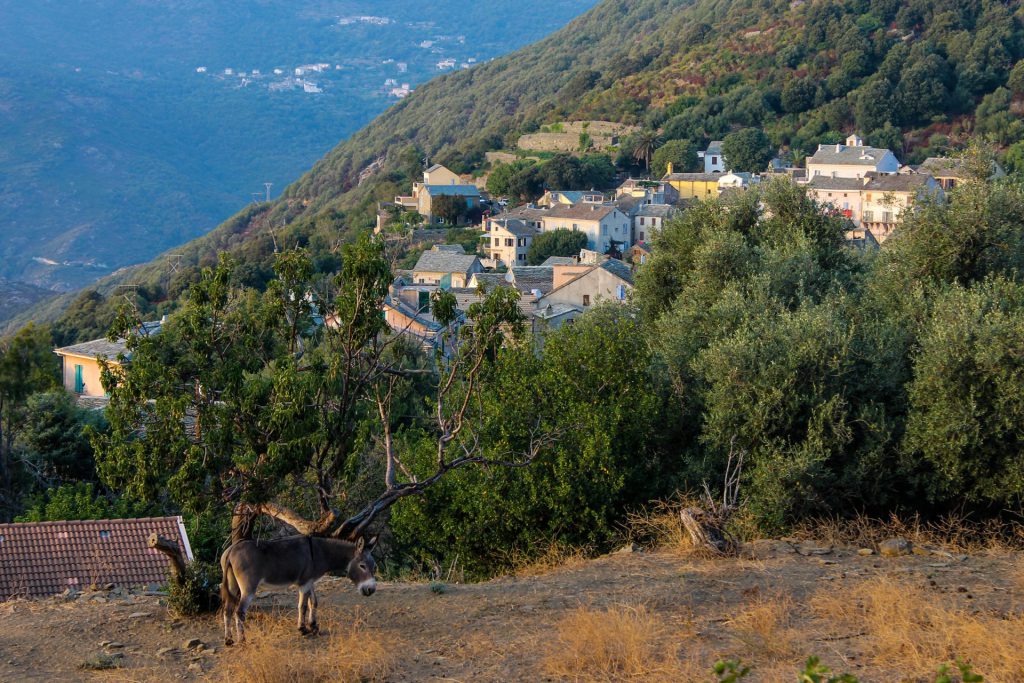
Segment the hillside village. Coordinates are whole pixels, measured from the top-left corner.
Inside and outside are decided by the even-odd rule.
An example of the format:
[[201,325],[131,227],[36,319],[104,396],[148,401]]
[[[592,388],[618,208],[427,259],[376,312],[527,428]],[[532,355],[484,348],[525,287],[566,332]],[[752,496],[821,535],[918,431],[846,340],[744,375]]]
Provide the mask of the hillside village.
[[[434,163],[412,187],[410,193],[378,206],[376,233],[388,240],[414,235],[428,239],[443,236],[447,228],[464,226],[480,235],[476,251],[459,244],[437,243],[421,253],[414,267],[398,271],[384,312],[392,330],[413,336],[429,346],[437,346],[446,328],[430,316],[431,296],[440,289],[455,293],[461,311],[496,287],[510,287],[518,290],[522,309],[534,334],[565,325],[602,301],[626,302],[634,284],[633,274],[651,256],[663,225],[700,201],[723,198],[781,178],[804,188],[823,213],[847,220],[846,238],[851,248],[878,249],[892,236],[908,213],[928,202],[947,202],[947,194],[968,176],[963,158],[930,157],[918,165],[901,164],[894,151],[868,146],[858,134],[851,134],[841,143],[820,145],[800,168],[776,156],[761,173],[733,172],[718,140],[698,152],[700,172],[677,172],[670,161],[663,177],[623,178],[616,187],[579,190],[546,189],[534,202],[509,207],[507,197],[490,197],[481,179],[461,175]],[[558,231],[579,235],[580,250],[552,255],[537,264],[527,261],[536,237]],[[992,179],[1006,176],[1002,168],[993,161]]]
[[[925,203],[949,201],[947,194],[968,176],[964,158],[930,157],[918,165],[901,164],[894,151],[868,146],[858,134],[850,134],[843,143],[823,144],[799,168],[775,156],[761,173],[733,172],[718,140],[697,153],[701,172],[677,172],[670,161],[662,178],[620,178],[616,187],[581,190],[546,189],[535,201],[510,207],[506,198],[490,196],[480,180],[460,175],[440,164],[432,164],[406,194],[378,206],[375,234],[386,241],[415,239],[430,244],[409,268],[398,268],[382,312],[392,331],[415,339],[427,349],[446,351],[444,340],[453,327],[463,324],[465,311],[497,287],[516,289],[529,332],[541,343],[544,333],[568,325],[600,302],[627,302],[634,287],[634,273],[651,257],[663,226],[698,202],[728,197],[779,178],[805,189],[822,213],[847,220],[846,239],[851,248],[878,249],[895,233],[906,215]],[[124,351],[124,343],[100,339],[57,349],[65,388],[88,402],[104,399],[97,356],[112,360]],[[531,246],[540,234],[573,233],[580,248],[530,263]],[[461,317],[451,325],[439,323],[430,311],[434,296],[442,290],[454,294]],[[460,243],[446,244],[443,239],[452,227],[478,236],[475,250]],[[143,334],[157,333],[160,321],[144,324]],[[992,179],[1006,176],[1002,168],[992,161]]]

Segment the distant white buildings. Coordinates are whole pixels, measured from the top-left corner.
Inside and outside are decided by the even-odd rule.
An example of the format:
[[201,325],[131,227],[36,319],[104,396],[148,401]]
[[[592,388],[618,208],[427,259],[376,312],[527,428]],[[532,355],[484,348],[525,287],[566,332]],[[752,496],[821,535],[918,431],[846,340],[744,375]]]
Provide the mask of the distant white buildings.
[[385,26],[394,23],[394,20],[387,17],[375,16],[353,16],[339,19],[338,25],[343,26],[353,25],[359,23],[380,26]]
[[207,67],[203,66],[201,66],[196,68],[196,73],[200,73],[200,74],[208,72],[207,71]]
[[454,68],[456,64],[456,60],[452,58],[447,58],[436,63],[436,68],[439,70],[448,70]]

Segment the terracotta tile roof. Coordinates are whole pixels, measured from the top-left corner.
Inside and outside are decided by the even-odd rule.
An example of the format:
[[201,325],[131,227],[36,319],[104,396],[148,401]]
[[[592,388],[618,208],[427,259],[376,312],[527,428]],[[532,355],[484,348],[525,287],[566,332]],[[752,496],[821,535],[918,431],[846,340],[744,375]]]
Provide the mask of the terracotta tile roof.
[[164,584],[168,577],[168,559],[147,545],[148,536],[154,531],[178,543],[189,560],[192,556],[189,542],[180,517],[153,518],[0,524],[0,601],[16,597],[43,597],[60,593],[69,587],[82,591],[92,584],[114,583],[123,586],[137,586],[151,583]]

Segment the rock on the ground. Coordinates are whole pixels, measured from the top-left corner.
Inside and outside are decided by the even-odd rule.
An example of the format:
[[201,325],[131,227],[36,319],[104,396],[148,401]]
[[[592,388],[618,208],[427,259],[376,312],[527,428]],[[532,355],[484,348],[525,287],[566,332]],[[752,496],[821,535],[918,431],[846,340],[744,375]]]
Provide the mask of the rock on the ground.
[[643,549],[638,544],[634,543],[629,543],[618,550],[615,554],[624,554],[642,552]]
[[897,537],[885,540],[879,546],[879,552],[882,556],[891,557],[910,555],[914,553],[914,547],[912,542],[904,538]]
[[870,556],[874,554],[874,550],[870,548],[861,548],[856,552],[861,556]]
[[156,651],[156,657],[162,657],[178,653],[178,649],[173,647],[163,647]]
[[147,617],[152,614],[149,612],[142,611],[138,612],[134,612],[128,615],[127,619],[135,619]]
[[204,643],[201,639],[197,638],[191,638],[184,642],[181,649],[186,650],[192,650],[192,649],[205,647]]

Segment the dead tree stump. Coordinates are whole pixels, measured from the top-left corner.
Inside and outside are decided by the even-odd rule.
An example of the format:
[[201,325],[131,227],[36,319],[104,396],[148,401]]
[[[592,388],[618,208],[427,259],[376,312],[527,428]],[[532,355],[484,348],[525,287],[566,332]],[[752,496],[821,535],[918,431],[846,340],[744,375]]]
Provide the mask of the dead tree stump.
[[168,557],[170,568],[172,581],[179,585],[182,583],[185,575],[186,565],[185,560],[177,543],[171,540],[161,536],[154,531],[148,538],[148,546],[162,553]]
[[736,552],[737,545],[730,535],[724,531],[724,520],[720,520],[716,517],[699,508],[684,508],[680,513],[682,524],[690,536],[695,548],[717,555],[730,555]]

